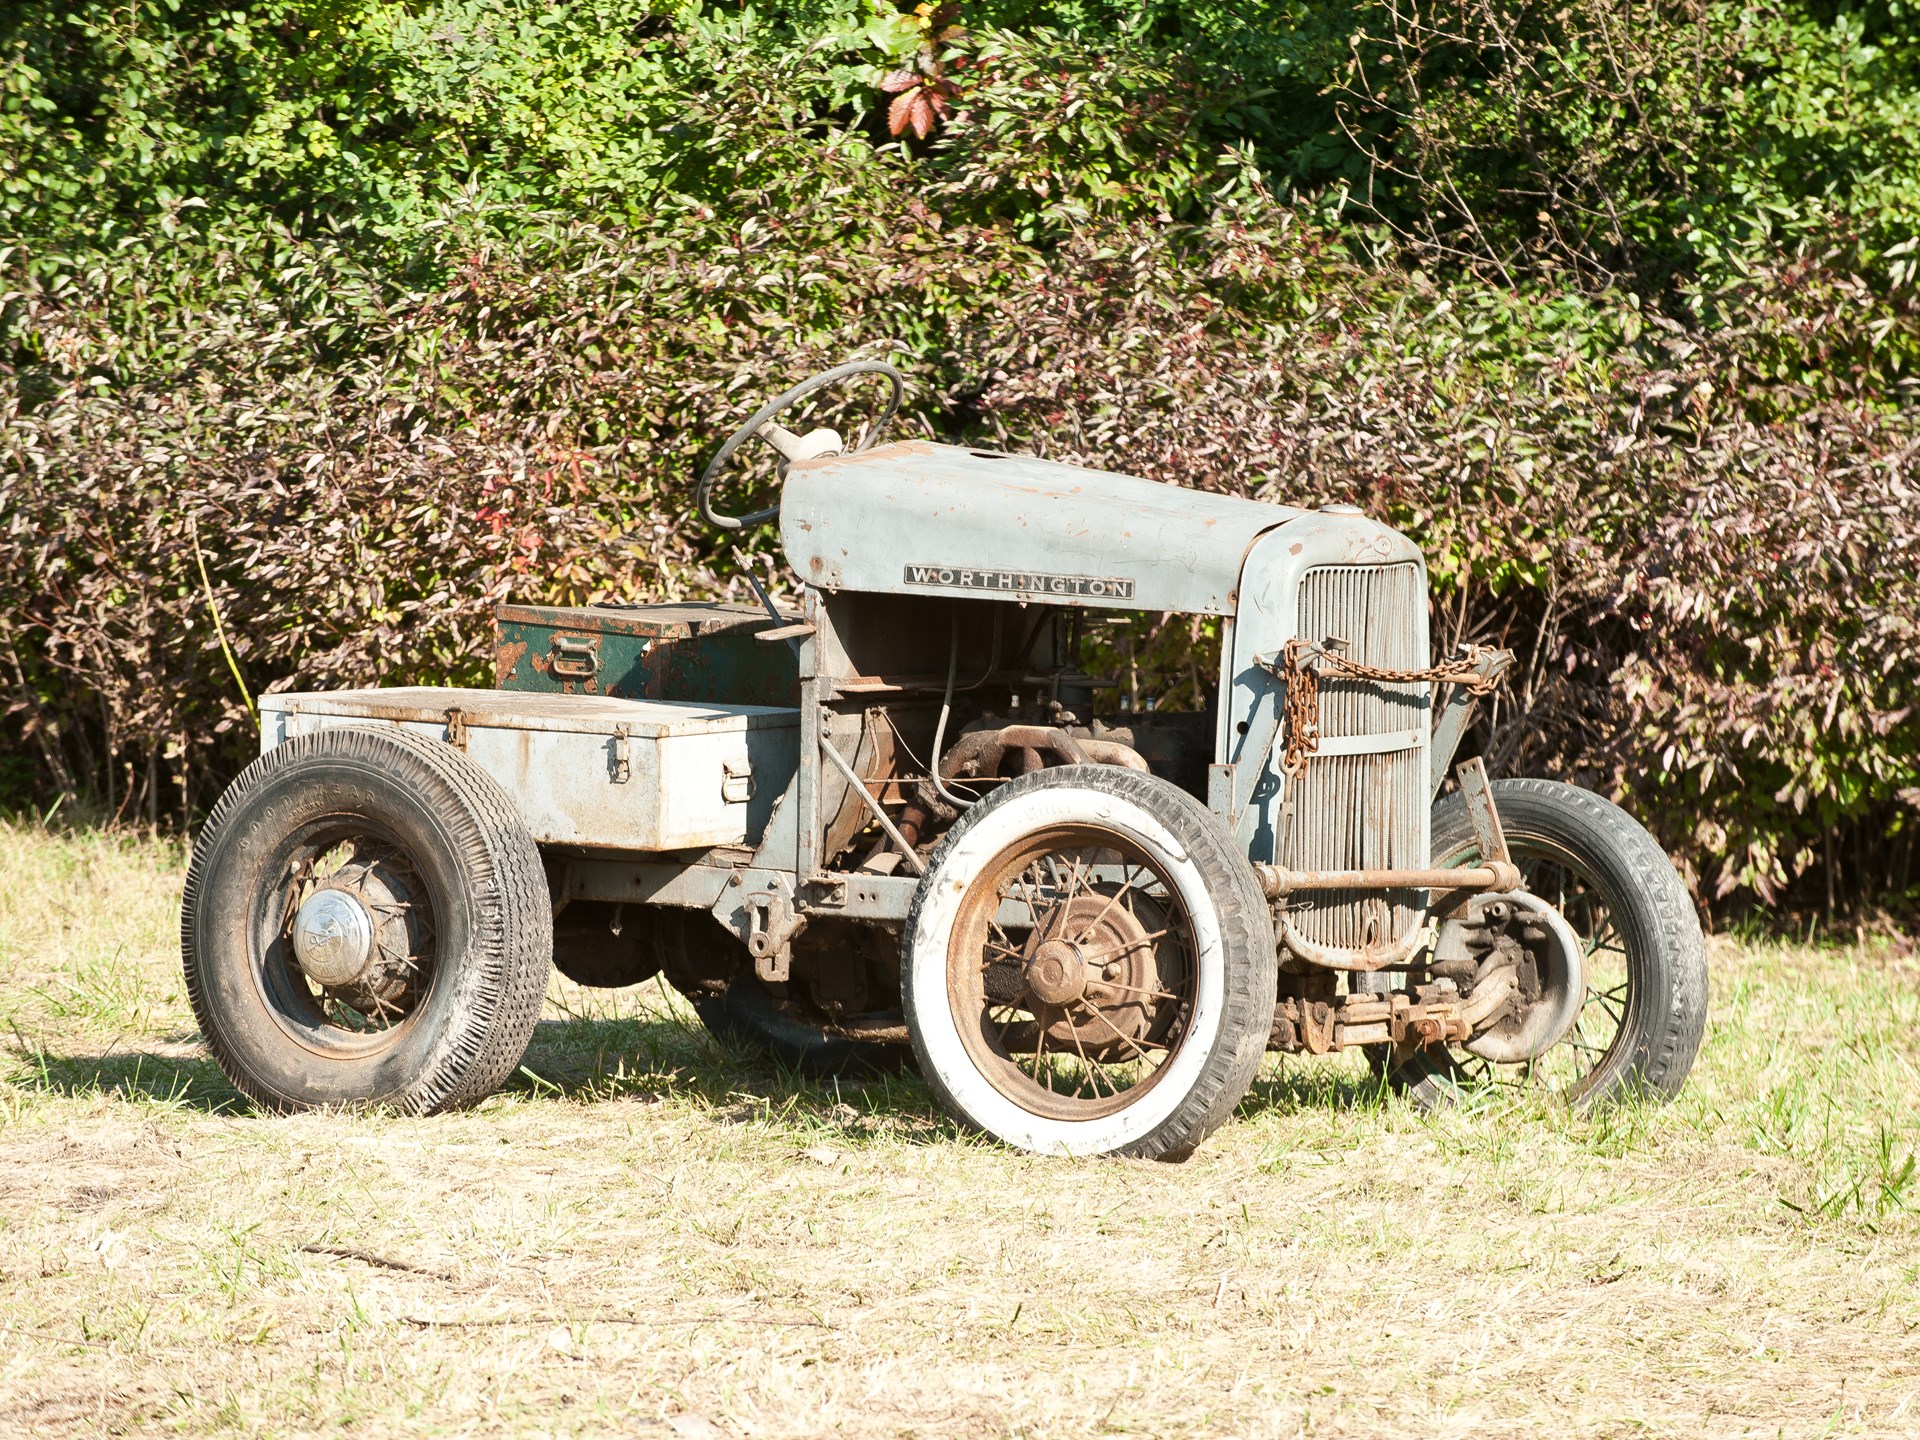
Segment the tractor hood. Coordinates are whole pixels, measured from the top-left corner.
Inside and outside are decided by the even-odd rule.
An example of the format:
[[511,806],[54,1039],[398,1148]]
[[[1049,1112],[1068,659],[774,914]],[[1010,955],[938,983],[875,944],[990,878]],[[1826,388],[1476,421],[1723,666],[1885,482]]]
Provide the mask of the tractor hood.
[[1244,559],[1259,535],[1304,513],[1300,510],[1022,456],[913,441],[793,463],[787,470],[779,518],[788,561],[806,582],[825,590],[962,595],[1127,609],[1233,614]]

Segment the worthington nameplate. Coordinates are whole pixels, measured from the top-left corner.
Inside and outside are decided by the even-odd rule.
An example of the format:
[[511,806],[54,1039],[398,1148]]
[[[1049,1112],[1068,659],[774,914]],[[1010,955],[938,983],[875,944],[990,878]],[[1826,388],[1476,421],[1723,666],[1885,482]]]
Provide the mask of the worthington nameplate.
[[997,593],[1127,600],[1133,598],[1135,583],[1131,578],[1091,576],[918,564],[907,564],[904,568],[903,582],[911,585]]

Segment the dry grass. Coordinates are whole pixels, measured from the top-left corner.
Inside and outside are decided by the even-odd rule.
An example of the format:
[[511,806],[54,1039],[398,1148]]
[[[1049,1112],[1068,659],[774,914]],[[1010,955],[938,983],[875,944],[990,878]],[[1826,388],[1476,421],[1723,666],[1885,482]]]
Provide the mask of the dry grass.
[[655,987],[601,996],[559,982],[521,1082],[474,1113],[426,1120],[261,1117],[245,1111],[196,1048],[174,952],[180,851],[133,838],[0,827],[0,1431],[15,1433],[771,1435],[1888,1435],[1920,1432],[1920,1198],[1909,1159],[1920,1140],[1920,970],[1892,952],[1715,945],[1714,1021],[1695,1080],[1679,1104],[1583,1122],[1515,1102],[1429,1119],[1373,1092],[1346,1065],[1274,1065],[1232,1125],[1186,1166],[1031,1160],[956,1134],[911,1079],[840,1094],[723,1058]]

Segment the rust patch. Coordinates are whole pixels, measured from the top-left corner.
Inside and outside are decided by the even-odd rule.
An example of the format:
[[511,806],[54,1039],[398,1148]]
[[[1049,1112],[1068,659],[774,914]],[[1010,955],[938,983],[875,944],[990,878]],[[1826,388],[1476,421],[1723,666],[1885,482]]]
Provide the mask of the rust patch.
[[495,662],[496,688],[508,688],[512,677],[529,647],[525,641],[502,642],[496,647]]

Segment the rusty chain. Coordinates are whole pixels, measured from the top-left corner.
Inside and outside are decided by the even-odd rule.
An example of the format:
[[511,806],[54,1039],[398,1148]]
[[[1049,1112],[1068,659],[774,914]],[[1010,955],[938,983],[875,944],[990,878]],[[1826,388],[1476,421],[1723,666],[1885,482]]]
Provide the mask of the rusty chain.
[[1356,662],[1323,647],[1297,638],[1285,643],[1280,672],[1286,686],[1285,714],[1286,742],[1281,770],[1290,779],[1297,780],[1304,774],[1309,757],[1317,751],[1319,743],[1319,682],[1322,667],[1339,678],[1395,683],[1427,682],[1458,685],[1477,696],[1490,693],[1500,684],[1500,672],[1488,673],[1487,660],[1500,652],[1494,647],[1471,645],[1459,657],[1422,669],[1399,670]]

